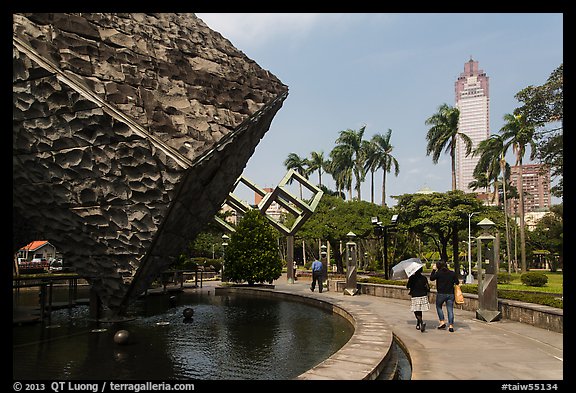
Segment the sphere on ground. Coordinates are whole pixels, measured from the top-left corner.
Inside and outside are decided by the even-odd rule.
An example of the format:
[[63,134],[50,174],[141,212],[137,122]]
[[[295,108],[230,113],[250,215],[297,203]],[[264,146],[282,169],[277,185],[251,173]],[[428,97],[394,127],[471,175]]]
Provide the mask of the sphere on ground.
[[184,309],[183,314],[184,318],[188,319],[192,318],[194,314],[194,310],[191,308],[189,307]]
[[128,343],[130,338],[130,335],[129,331],[125,330],[120,330],[115,333],[114,337],[114,341],[116,344],[123,345]]

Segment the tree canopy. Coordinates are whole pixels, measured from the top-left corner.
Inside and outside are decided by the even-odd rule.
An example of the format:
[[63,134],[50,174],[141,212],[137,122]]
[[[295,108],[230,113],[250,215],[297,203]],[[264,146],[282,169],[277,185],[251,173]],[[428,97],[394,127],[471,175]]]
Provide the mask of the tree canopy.
[[259,210],[253,209],[246,212],[236,228],[236,232],[232,233],[229,244],[225,252],[224,273],[225,278],[235,282],[247,281],[249,285],[259,282],[271,282],[281,276],[283,263],[280,257],[278,245],[278,234]]
[[434,241],[443,260],[448,261],[447,247],[453,235],[453,231],[468,228],[468,214],[477,211],[484,211],[484,205],[473,195],[458,190],[445,193],[417,194],[404,194],[398,197],[397,209],[402,218],[401,226],[406,229],[415,233],[429,237]]

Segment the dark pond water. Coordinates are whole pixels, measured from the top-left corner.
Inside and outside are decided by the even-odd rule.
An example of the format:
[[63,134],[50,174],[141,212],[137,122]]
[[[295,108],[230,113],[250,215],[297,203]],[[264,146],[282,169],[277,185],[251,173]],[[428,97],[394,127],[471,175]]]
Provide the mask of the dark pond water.
[[[120,323],[99,323],[89,320],[87,305],[52,312],[51,322],[13,327],[13,378],[20,380],[48,379],[53,380],[72,379],[95,380],[175,380],[187,379],[208,380],[268,380],[291,379],[313,367],[340,349],[349,339],[353,332],[351,325],[340,316],[297,302],[240,295],[215,296],[213,292],[181,293],[174,295],[155,295],[136,302],[130,312],[136,319]],[[130,332],[129,344],[121,345],[114,343],[114,336],[121,328]],[[194,310],[193,318],[187,321],[183,316],[183,310],[189,307]]]

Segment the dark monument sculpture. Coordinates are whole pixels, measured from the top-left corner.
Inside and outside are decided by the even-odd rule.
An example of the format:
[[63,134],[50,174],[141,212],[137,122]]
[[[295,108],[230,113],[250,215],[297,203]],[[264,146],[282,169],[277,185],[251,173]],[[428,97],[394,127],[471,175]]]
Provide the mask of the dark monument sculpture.
[[158,14],[48,13],[42,14],[13,14],[13,252],[34,239],[49,239],[78,274],[86,278],[104,306],[116,314],[122,313],[134,298],[144,291],[216,214],[287,96],[288,88],[275,76],[263,69],[193,14]]

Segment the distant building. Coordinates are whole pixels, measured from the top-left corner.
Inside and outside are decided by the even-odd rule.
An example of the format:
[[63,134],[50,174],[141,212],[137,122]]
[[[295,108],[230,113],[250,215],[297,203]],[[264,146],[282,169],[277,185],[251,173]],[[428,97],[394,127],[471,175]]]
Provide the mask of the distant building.
[[[462,72],[455,83],[456,107],[460,110],[459,121],[459,131],[467,135],[472,141],[472,151],[476,148],[481,141],[489,138],[489,80],[484,71],[478,68],[478,61],[474,61],[472,58],[464,64],[464,72]],[[459,138],[456,147],[456,188],[465,192],[475,192],[468,186],[470,182],[474,181],[473,172],[478,161],[479,157],[466,156],[465,144]]]
[[[547,214],[549,213],[549,210],[544,210],[540,211],[537,211],[527,212],[524,217],[525,221],[526,229],[530,231],[534,230],[539,221]],[[516,218],[516,221],[519,226],[519,218]]]
[[[524,193],[524,213],[543,211],[547,211],[550,207],[551,202],[550,187],[550,172],[549,167],[541,164],[524,164],[522,167],[522,185]],[[512,185],[518,189],[517,180],[517,176],[519,172],[519,166],[512,166],[510,178]],[[517,213],[518,209],[519,201],[516,199],[510,201],[510,205],[512,214]]]
[[426,186],[424,186],[415,193],[420,194],[431,194],[435,192],[435,191]]
[[[275,201],[273,201],[268,208],[265,213],[276,222],[282,222],[286,214],[288,213],[286,209],[281,206],[280,204]],[[255,200],[254,198],[255,205],[258,205],[262,200],[264,198],[257,193],[255,193]],[[264,188],[262,189],[268,193],[270,193],[275,190],[272,188]]]
[[226,214],[225,221],[233,225],[237,225],[241,219],[242,218],[242,214],[235,209],[225,204],[220,211],[220,213],[225,214]]
[[48,260],[56,257],[56,249],[49,241],[45,240],[38,240],[32,242],[21,248],[18,252],[18,257],[25,261],[30,261],[35,258],[39,258],[44,260]]

